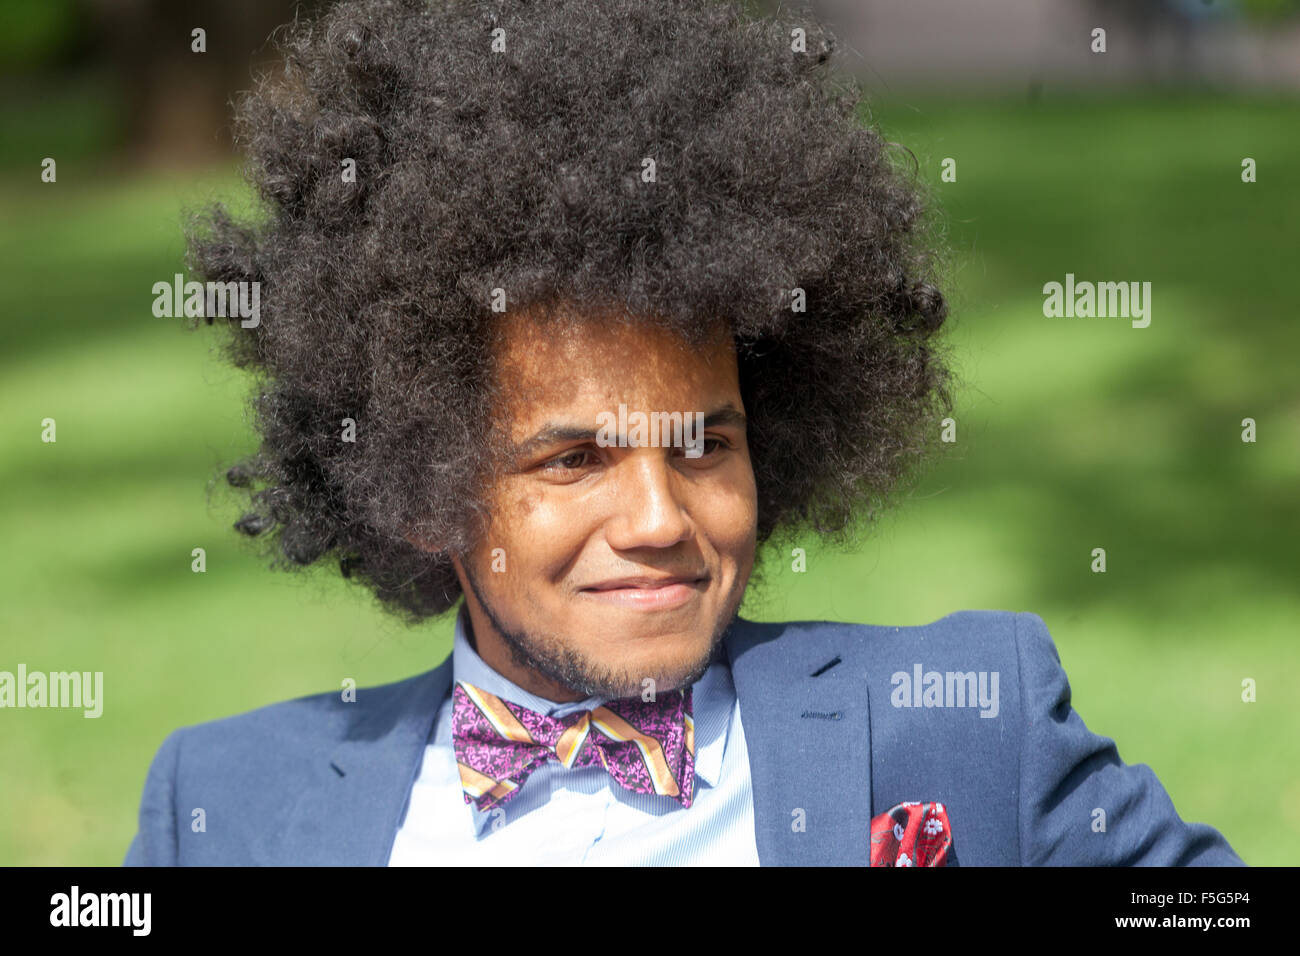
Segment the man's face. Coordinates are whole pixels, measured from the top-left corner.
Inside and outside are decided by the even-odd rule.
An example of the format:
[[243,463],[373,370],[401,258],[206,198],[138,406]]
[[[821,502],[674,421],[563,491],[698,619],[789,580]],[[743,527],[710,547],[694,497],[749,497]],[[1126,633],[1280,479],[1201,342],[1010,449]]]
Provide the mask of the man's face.
[[[698,680],[739,607],[753,566],[756,537],[756,487],[748,451],[734,349],[727,335],[707,347],[693,349],[670,333],[649,327],[585,323],[564,332],[517,317],[504,326],[496,377],[509,391],[498,412],[508,424],[509,462],[490,493],[491,524],[475,549],[454,562],[466,597],[476,650],[486,663],[521,687],[547,699],[570,702],[587,696],[626,697],[641,695],[645,678],[651,678],[658,694]],[[649,435],[659,446],[617,447],[599,445],[600,426],[617,417],[622,403],[630,424],[623,433],[635,439],[633,413],[705,414],[698,458],[666,429]]]

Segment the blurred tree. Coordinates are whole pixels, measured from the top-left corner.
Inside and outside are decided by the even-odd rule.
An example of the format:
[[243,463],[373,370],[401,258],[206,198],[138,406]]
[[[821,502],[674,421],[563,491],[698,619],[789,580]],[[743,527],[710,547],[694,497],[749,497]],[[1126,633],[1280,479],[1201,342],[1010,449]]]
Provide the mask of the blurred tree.
[[77,0],[5,0],[4,30],[0,31],[0,72],[8,74],[24,72],[38,67],[53,65],[66,58],[76,47],[80,27]]
[[1258,26],[1279,22],[1300,13],[1300,0],[1084,0],[1085,4],[1095,12],[1099,21],[1122,24],[1131,35],[1139,50],[1139,64],[1148,81],[1172,77],[1185,85],[1205,76],[1205,28],[1210,22],[1234,19],[1252,21]]
[[[124,141],[135,162],[156,163],[211,160],[214,154],[230,149],[232,95],[251,86],[254,68],[274,58],[273,45],[267,42],[275,28],[300,16],[310,16],[321,5],[320,0],[190,0],[184,4],[168,0],[85,0],[101,47],[121,85],[125,122]],[[192,31],[198,27],[205,31],[205,52],[194,52]]]

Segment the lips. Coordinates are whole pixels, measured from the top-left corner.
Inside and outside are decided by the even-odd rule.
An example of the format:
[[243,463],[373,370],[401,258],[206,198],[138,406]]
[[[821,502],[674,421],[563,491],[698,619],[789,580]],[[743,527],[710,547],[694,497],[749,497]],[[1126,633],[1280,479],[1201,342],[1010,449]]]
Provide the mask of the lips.
[[587,591],[603,591],[623,589],[640,589],[653,590],[676,584],[684,584],[689,585],[703,582],[707,580],[707,575],[680,575],[674,576],[651,577],[647,576],[635,576],[612,579],[581,589]]
[[707,575],[678,575],[674,576],[630,576],[607,580],[580,590],[584,600],[626,612],[638,613],[684,611],[690,606],[696,606],[707,590],[709,579]]

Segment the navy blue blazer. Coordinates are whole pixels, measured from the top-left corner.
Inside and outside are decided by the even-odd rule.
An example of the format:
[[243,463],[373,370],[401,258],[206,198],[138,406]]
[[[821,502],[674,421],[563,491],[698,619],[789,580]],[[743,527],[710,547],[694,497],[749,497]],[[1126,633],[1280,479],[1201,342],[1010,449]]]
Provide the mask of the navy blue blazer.
[[[1185,823],[1149,766],[1123,764],[1112,740],[1091,733],[1071,706],[1070,686],[1045,623],[1036,614],[967,609],[923,626],[896,627],[820,622],[759,623],[737,618],[724,639],[740,704],[751,772],[757,848],[762,865],[865,865],[869,858],[869,820],[904,800],[939,801],[947,808],[957,865],[1245,865],[1218,831],[1204,824]],[[437,668],[402,681],[357,691],[356,701],[344,703],[336,690],[173,731],[161,745],[146,777],[136,835],[126,854],[125,865],[386,865],[440,704],[451,689],[451,656]],[[193,808],[204,808],[206,832],[191,831]],[[997,674],[996,715],[990,701]]]

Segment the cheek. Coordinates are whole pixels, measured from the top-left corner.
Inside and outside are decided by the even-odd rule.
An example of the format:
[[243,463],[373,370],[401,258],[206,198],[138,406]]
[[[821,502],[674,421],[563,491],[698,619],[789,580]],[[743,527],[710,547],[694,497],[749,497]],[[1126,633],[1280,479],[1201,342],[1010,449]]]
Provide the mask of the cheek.
[[509,489],[498,499],[499,505],[495,505],[489,548],[498,547],[504,549],[508,569],[522,572],[508,577],[521,585],[534,576],[553,577],[563,573],[586,538],[581,514],[535,491],[527,493]]
[[701,515],[702,527],[716,548],[744,560],[753,549],[757,526],[757,491],[753,473],[747,457],[730,468],[726,480],[709,490],[697,513]]

